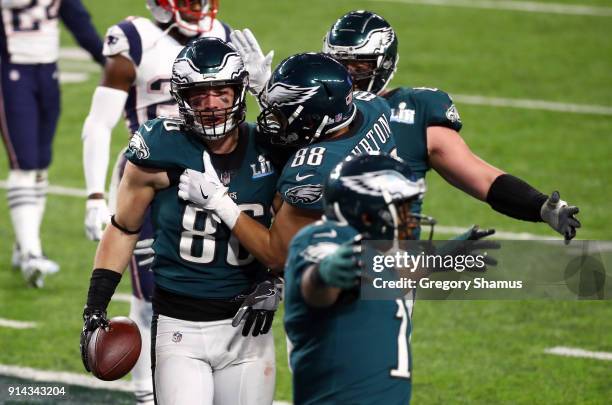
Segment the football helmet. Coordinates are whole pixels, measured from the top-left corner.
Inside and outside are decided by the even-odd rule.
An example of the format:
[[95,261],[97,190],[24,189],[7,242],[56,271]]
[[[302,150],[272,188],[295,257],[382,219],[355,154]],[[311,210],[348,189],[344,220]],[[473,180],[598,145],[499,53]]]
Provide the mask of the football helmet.
[[[207,140],[219,139],[224,137],[244,121],[246,112],[246,103],[245,98],[248,85],[248,74],[239,53],[229,44],[217,38],[201,38],[192,42],[181,51],[175,60],[173,65],[171,83],[171,93],[177,102],[180,115],[185,129],[195,135]],[[191,105],[190,100],[206,91],[230,87],[234,90],[234,97],[232,105],[226,108],[200,108]]]
[[218,0],[147,0],[147,6],[150,10],[153,16],[159,23],[164,24],[174,23],[179,29],[182,34],[186,36],[194,36],[211,30],[218,11]]
[[352,81],[346,68],[329,56],[319,53],[302,53],[290,57],[281,62],[272,74],[259,96],[259,101],[262,111],[257,120],[259,131],[270,139],[272,144],[290,147],[301,147],[314,142],[321,136],[338,130],[349,125],[357,112],[352,97]]
[[395,71],[399,57],[398,52],[398,39],[393,29],[388,22],[378,15],[372,12],[360,10],[349,12],[336,21],[324,38],[323,52],[328,54],[345,65],[351,72],[356,89],[379,94],[385,87],[391,79]]
[[348,157],[334,168],[325,184],[323,194],[325,217],[343,223],[347,223],[361,233],[364,238],[374,240],[395,240],[414,239],[414,230],[421,225],[435,225],[435,219],[411,212],[411,203],[418,199],[422,199],[426,189],[424,179],[411,180],[411,171],[408,165],[402,160],[387,154],[372,153]]

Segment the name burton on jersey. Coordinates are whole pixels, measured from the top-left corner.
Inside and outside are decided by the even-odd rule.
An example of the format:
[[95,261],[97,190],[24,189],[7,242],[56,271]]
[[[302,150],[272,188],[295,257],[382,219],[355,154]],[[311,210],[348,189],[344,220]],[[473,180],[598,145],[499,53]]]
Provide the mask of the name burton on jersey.
[[351,152],[352,154],[357,155],[365,153],[382,151],[380,145],[387,143],[391,136],[391,129],[386,117],[383,115],[378,118],[376,123],[374,123],[373,128],[369,130],[362,140],[359,143]]

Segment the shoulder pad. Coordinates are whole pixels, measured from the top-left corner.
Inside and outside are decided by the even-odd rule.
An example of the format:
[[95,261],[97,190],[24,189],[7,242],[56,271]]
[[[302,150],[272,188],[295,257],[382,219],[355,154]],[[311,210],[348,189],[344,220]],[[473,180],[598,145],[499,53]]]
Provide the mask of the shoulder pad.
[[462,128],[462,123],[458,111],[451,98],[447,93],[436,88],[418,87],[412,89],[412,95],[418,105],[425,110],[426,126],[443,126],[458,131]]
[[391,113],[389,105],[386,99],[383,98],[372,93],[361,91],[355,91],[353,95],[355,103],[360,110],[367,109],[377,113],[381,113],[389,117]]
[[121,55],[127,57],[133,61],[136,66],[140,64],[142,57],[142,51],[143,49],[141,36],[137,29],[135,24],[136,18],[130,17],[113,26],[108,29],[104,40],[103,51],[103,56],[108,56]]
[[353,228],[334,221],[322,220],[314,223],[305,227],[297,233],[292,242],[290,248],[298,253],[299,257],[297,259],[298,265],[312,264],[320,262],[323,258],[332,253],[342,244],[349,241],[359,233]]
[[180,121],[171,119],[166,119],[161,117],[146,122],[134,133],[130,139],[125,156],[131,162],[139,166],[164,169],[171,168],[180,168],[184,166],[177,159],[185,148],[193,147],[193,145],[180,130]]

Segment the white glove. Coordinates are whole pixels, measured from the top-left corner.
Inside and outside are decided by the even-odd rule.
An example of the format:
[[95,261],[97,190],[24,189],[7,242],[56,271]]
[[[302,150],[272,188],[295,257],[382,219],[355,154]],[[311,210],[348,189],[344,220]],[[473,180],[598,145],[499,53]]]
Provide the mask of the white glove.
[[262,91],[271,75],[271,67],[274,51],[271,51],[264,57],[263,53],[257,40],[248,28],[241,31],[237,29],[230,33],[230,37],[232,44],[236,47],[244,62],[245,67],[249,74],[249,79],[250,83],[249,88],[252,93],[257,95]]
[[110,213],[106,201],[103,199],[88,199],[86,203],[86,212],[84,224],[87,238],[93,241],[98,241],[101,239],[104,228],[110,221]]
[[136,243],[135,248],[133,254],[136,258],[138,266],[144,266],[152,264],[154,258],[155,252],[152,247],[154,241],[154,238],[140,240]]
[[546,222],[555,230],[564,236],[566,244],[576,235],[576,229],[581,227],[579,220],[573,216],[579,212],[579,208],[575,206],[569,206],[566,201],[560,200],[560,196],[558,191],[554,191],[548,199],[544,203],[541,208],[541,217]]
[[180,177],[178,196],[182,199],[196,204],[205,210],[216,214],[231,230],[234,226],[240,214],[240,209],[228,194],[228,188],[224,186],[219,179],[216,172],[213,167],[208,153],[204,151],[204,164],[205,172],[200,172],[190,169],[186,169]]

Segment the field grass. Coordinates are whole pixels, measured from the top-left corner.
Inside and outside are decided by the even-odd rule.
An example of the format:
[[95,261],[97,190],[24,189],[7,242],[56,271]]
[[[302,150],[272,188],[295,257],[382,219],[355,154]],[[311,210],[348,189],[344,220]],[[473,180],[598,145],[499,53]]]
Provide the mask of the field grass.
[[[400,66],[392,85],[439,87],[450,93],[539,100],[581,104],[612,106],[612,17],[583,16],[402,4],[385,1],[338,0],[330,1],[261,0],[253,1],[223,0],[219,16],[235,28],[251,27],[265,50],[276,49],[275,63],[295,52],[320,50],[323,34],[337,17],[351,9],[369,8],[385,16],[397,30],[400,42]],[[503,404],[605,404],[612,398],[612,362],[569,358],[542,354],[550,346],[573,346],[596,351],[612,351],[612,307],[609,302],[453,302],[417,302],[414,313],[413,355],[414,361],[414,404],[460,403]],[[544,192],[560,189],[562,197],[581,207],[580,239],[612,240],[610,175],[612,171],[612,116],[457,104],[464,123],[463,136],[477,154],[500,168],[525,179]],[[0,328],[0,363],[45,369],[83,372],[78,352],[80,317],[96,245],[86,240],[82,228],[84,199],[50,195],[42,235],[46,254],[62,263],[62,272],[48,279],[44,290],[25,289],[20,274],[9,270],[12,234],[4,190],[0,192],[0,318],[37,321],[37,329],[19,330]],[[49,173],[52,184],[83,188],[80,133],[99,74],[93,72],[87,82],[63,85],[62,105],[63,113],[54,145],[55,159]],[[502,230],[555,236],[547,226],[516,221],[500,215],[445,183],[436,173],[428,175],[429,187],[424,209],[446,226],[469,226],[472,222]],[[84,0],[100,33],[127,15],[149,15],[142,0]],[[291,400],[290,376],[287,370],[281,315],[275,321],[278,371],[277,399]],[[118,124],[113,137],[113,155],[126,143],[127,129]],[[108,312],[113,315],[128,314],[128,304],[115,301]],[[0,153],[0,179],[7,178],[6,156]],[[609,0],[588,0],[579,5],[612,6]],[[62,46],[75,46],[70,36],[63,32]],[[570,0],[541,1],[541,3],[579,4]],[[256,116],[256,105],[250,102],[249,120]],[[128,280],[121,282],[120,291],[129,292]]]

